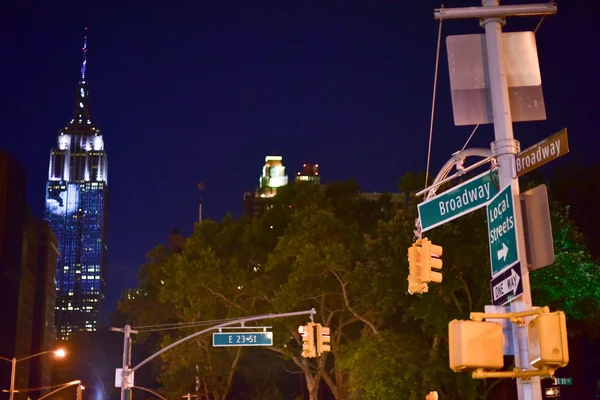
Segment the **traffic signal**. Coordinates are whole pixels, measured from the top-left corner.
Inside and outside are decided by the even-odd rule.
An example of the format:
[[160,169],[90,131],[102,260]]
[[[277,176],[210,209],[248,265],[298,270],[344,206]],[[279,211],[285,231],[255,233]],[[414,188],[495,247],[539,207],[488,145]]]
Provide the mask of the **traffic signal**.
[[436,391],[431,391],[428,395],[427,393],[425,400],[439,400],[438,392]]
[[298,332],[300,333],[302,340],[302,357],[307,358],[312,358],[317,356],[316,351],[315,342],[314,329],[315,323],[308,323],[307,325],[303,325],[298,328]]
[[536,317],[528,324],[528,328],[531,344],[529,352],[530,356],[530,364],[537,369],[543,369],[547,366],[550,370],[566,366],[569,361],[566,322],[565,314],[561,311],[546,313],[541,314]]
[[408,248],[408,261],[409,265],[408,288],[409,294],[422,293],[429,291],[426,283],[422,282],[423,258],[422,253],[421,240],[417,240],[412,246]]
[[330,341],[330,327],[322,327],[321,324],[316,324],[317,333],[316,342],[316,351],[317,355],[321,356],[323,352],[328,352],[331,350]]
[[443,278],[441,272],[432,271],[432,268],[440,270],[442,267],[443,263],[440,258],[444,249],[440,245],[435,245],[426,238],[421,239],[421,263],[422,267],[421,278],[421,282],[432,282],[441,283]]
[[467,370],[474,370],[479,368],[496,370],[502,368],[504,364],[503,355],[503,338],[502,325],[497,322],[454,320],[449,323],[449,360],[450,368],[456,372]]

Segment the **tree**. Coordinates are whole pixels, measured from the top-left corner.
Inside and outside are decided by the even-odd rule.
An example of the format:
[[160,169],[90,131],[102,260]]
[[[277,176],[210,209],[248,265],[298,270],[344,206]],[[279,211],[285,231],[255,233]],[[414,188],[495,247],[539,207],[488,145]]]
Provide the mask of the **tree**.
[[[273,320],[274,346],[258,350],[212,348],[209,337],[199,338],[164,354],[160,380],[165,388],[177,392],[184,381],[192,387],[196,376],[202,376],[201,388],[206,397],[223,399],[233,388],[250,396],[277,398],[279,390],[270,390],[264,379],[245,367],[259,355],[275,369],[302,373],[311,400],[316,400],[324,387],[337,399],[420,398],[434,389],[445,399],[467,399],[484,398],[494,390],[497,380],[478,381],[465,374],[456,374],[448,368],[448,323],[454,319],[468,319],[471,311],[481,311],[490,301],[490,274],[486,216],[483,208],[427,232],[425,236],[443,247],[443,283],[430,285],[428,294],[412,296],[407,294],[407,249],[413,241],[418,199],[413,196],[421,181],[420,176],[408,175],[401,183],[402,192],[410,194],[406,205],[397,210],[386,195],[375,201],[365,200],[355,182],[333,183],[323,188],[310,184],[293,184],[280,189],[269,210],[261,220],[224,218],[221,222],[205,221],[199,225],[180,253],[168,255],[159,247],[150,256],[150,262],[143,269],[140,297],[123,303],[137,322],[152,325],[166,321],[189,324],[186,328],[160,338],[161,348],[188,334],[202,323],[251,315],[317,309],[316,321],[331,328],[332,351],[317,359],[305,359],[300,356],[300,339],[297,329],[306,319]],[[580,321],[581,330],[598,323],[600,271],[582,245],[582,239],[565,208],[553,202],[552,210],[556,257],[555,265],[530,273],[536,304],[565,310],[571,321]]]

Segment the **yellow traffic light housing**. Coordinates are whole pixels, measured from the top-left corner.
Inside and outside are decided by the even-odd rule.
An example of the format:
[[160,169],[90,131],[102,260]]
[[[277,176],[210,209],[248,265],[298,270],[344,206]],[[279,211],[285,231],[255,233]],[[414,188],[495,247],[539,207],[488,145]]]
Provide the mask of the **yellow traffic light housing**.
[[422,255],[421,240],[417,240],[412,246],[408,248],[408,260],[409,266],[408,287],[409,294],[422,293],[429,291],[426,283],[422,282],[423,259]]
[[564,312],[558,310],[557,312],[545,313],[539,315],[533,319],[528,325],[528,329],[531,343],[530,350],[530,365],[539,369],[549,368],[554,369],[566,366],[569,362],[568,343],[567,339],[566,318]]
[[430,393],[426,395],[425,400],[439,400],[439,396],[437,391],[431,391]]
[[428,292],[428,282],[442,283],[442,274],[431,269],[442,269],[443,262],[440,258],[443,252],[443,248],[430,242],[427,238],[423,238],[416,241],[408,250],[409,273],[408,280],[408,290],[409,294],[420,293],[424,293]]
[[323,352],[328,352],[331,350],[330,341],[331,340],[330,335],[330,327],[322,327],[321,324],[316,324],[317,337],[316,338],[316,352],[318,356],[321,356]]
[[432,271],[432,268],[440,270],[442,269],[443,263],[440,258],[444,249],[440,245],[435,245],[426,238],[421,239],[421,259],[422,271],[421,278],[422,282],[432,282],[441,283],[443,278],[441,272]]
[[499,323],[483,321],[479,322],[474,321],[454,320],[449,323],[449,358],[450,368],[456,372],[465,370],[486,369],[499,369],[504,366],[503,353],[503,336],[502,327]]
[[315,336],[314,331],[314,327],[316,324],[310,322],[306,325],[303,325],[298,328],[298,332],[300,333],[302,340],[302,357],[307,358],[312,358],[316,357]]

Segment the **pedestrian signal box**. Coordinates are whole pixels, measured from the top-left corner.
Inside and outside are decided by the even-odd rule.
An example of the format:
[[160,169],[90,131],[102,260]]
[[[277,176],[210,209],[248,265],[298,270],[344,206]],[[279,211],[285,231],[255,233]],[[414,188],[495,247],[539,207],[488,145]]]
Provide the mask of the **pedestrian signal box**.
[[449,358],[450,368],[456,372],[467,370],[483,369],[494,370],[500,369],[504,366],[503,353],[503,337],[502,326],[496,322],[456,320],[449,322]]
[[567,340],[566,318],[564,312],[558,310],[557,312],[543,313],[532,319],[528,326],[531,345],[529,350],[531,366],[540,369],[548,368],[554,369],[566,366],[569,361],[568,345]]

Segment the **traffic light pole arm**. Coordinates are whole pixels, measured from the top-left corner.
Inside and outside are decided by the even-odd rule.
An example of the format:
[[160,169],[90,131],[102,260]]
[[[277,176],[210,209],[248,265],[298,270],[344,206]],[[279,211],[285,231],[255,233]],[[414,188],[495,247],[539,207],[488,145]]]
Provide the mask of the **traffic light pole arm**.
[[81,384],[81,382],[80,380],[76,380],[65,384],[63,385],[59,388],[45,395],[40,397],[38,400],[41,400],[47,397],[71,386]]
[[478,369],[472,372],[472,377],[475,379],[500,378],[524,378],[533,377],[540,376],[538,377],[554,376],[555,369],[528,370],[524,370],[524,371],[517,369],[513,371],[485,371],[482,369]]
[[148,392],[152,394],[153,394],[159,398],[163,400],[167,400],[167,399],[156,392],[150,389],[144,388],[145,387],[135,386],[135,385],[131,387],[133,388]]
[[240,318],[210,327],[185,337],[166,347],[155,353],[141,362],[133,368],[129,369],[129,372],[135,371],[150,361],[176,346],[191,339],[195,338],[209,332],[217,330],[220,328],[238,324],[243,324],[246,322],[270,319],[274,319],[305,315],[315,315],[316,313],[314,307],[312,310],[287,313],[273,314],[267,314],[249,317]]
[[472,312],[470,315],[471,320],[478,322],[480,322],[486,319],[509,319],[513,323],[523,323],[523,318],[530,316],[538,315],[551,312],[548,307],[541,307],[539,308],[533,309],[520,312],[498,313],[490,313]]

